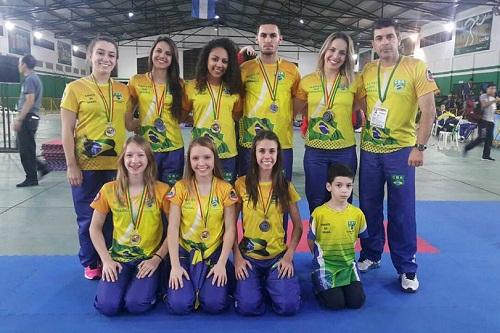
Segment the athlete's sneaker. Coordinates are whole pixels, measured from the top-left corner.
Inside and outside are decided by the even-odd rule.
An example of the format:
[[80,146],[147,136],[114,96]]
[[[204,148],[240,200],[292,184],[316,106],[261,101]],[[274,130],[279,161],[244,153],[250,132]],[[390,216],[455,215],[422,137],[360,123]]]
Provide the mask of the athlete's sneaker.
[[416,273],[404,273],[400,275],[400,279],[401,287],[403,291],[409,293],[413,293],[417,291],[419,287],[419,282],[417,278]]
[[486,161],[495,161],[495,159],[491,157],[482,157],[481,160]]
[[357,265],[360,272],[366,272],[372,269],[375,269],[380,267],[380,260],[378,261],[372,261],[369,259],[365,259],[361,261],[358,261]]
[[102,274],[102,267],[100,266],[93,268],[91,266],[87,266],[84,270],[84,277],[89,280],[97,280],[101,278]]

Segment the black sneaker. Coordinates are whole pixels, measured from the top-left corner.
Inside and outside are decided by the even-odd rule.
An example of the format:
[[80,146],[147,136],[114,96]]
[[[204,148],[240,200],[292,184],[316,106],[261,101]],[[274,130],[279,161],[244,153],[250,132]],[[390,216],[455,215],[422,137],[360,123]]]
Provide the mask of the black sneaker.
[[495,159],[491,157],[482,157],[481,160],[486,161],[495,161]]
[[46,175],[49,173],[50,173],[51,169],[50,171],[47,167],[45,168],[44,168],[40,170],[38,170],[38,179],[40,180]]
[[16,187],[23,187],[36,186],[38,185],[38,181],[36,180],[29,180],[27,179],[22,182],[16,185]]

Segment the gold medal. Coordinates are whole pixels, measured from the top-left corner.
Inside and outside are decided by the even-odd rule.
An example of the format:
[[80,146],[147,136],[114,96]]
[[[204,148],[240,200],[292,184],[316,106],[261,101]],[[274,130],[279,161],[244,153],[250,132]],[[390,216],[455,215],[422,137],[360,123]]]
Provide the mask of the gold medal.
[[324,113],[322,118],[324,122],[331,122],[334,118],[334,113],[332,112],[333,111],[329,109]]
[[155,118],[154,125],[155,129],[159,132],[162,133],[166,131],[165,123],[164,122],[161,118],[157,118],[156,120]]
[[275,113],[279,111],[279,107],[276,102],[273,101],[271,105],[270,106],[270,111],[273,113]]

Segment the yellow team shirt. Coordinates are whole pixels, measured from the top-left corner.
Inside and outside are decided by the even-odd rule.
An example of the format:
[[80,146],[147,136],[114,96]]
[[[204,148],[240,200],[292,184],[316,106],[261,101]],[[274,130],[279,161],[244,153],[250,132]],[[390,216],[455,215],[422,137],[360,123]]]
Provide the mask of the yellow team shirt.
[[[387,95],[383,104],[379,99],[377,75],[378,69],[378,61],[373,61],[366,65],[361,75],[363,91],[362,96],[366,95],[367,106],[366,115],[367,120],[366,125],[362,132],[361,149],[376,153],[389,153],[405,147],[413,147],[416,141],[416,117],[418,109],[418,98],[428,93],[438,89],[430,71],[424,62],[418,59],[402,56],[401,60],[393,75],[391,82],[387,83],[391,72],[394,67],[381,67],[380,74],[380,85],[382,92],[387,88]],[[385,125],[377,127],[371,125],[374,106],[383,108],[388,110]]]
[[[159,181],[155,181],[154,188],[155,198],[152,200],[145,199],[144,207],[138,224],[137,231],[134,231],[135,227],[132,220],[130,209],[127,202],[123,205],[119,203],[117,193],[118,181],[111,181],[104,185],[90,206],[102,214],[106,214],[111,211],[113,220],[113,240],[109,252],[114,261],[127,262],[151,258],[161,245],[163,230],[163,225],[161,215],[161,211],[168,215],[168,202],[167,197],[170,187],[166,184]],[[132,236],[137,232],[140,237],[140,241],[137,245],[133,243]],[[141,195],[130,198],[134,202],[137,208],[141,199]]]
[[[224,208],[232,205],[238,202],[238,198],[231,185],[227,182],[214,176],[212,187],[212,195],[200,196],[201,206],[203,209],[203,214],[206,219],[206,225],[202,217],[195,187],[191,186],[191,192],[187,181],[184,179],[178,181],[167,196],[171,203],[181,207],[181,214],[179,244],[183,248],[190,253],[194,249],[197,253],[193,259],[194,263],[198,262],[211,256],[219,247],[222,244],[224,232]],[[208,232],[208,237],[202,238],[202,232]],[[207,216],[207,208],[209,207]]]
[[[133,75],[128,84],[130,95],[138,102],[139,117],[141,125],[140,133],[150,144],[154,152],[167,152],[177,150],[184,147],[183,140],[179,123],[175,117],[171,113],[171,109],[173,97],[169,89],[165,90],[166,84],[156,84],[156,92],[161,102],[163,92],[165,92],[161,113],[161,117],[158,116],[157,103],[153,82],[150,73]],[[162,118],[166,129],[163,133],[155,127],[154,123],[157,118]]]
[[[272,130],[278,137],[283,148],[288,149],[293,148],[293,98],[296,94],[300,79],[300,75],[296,65],[284,59],[279,59],[279,65],[276,102],[278,106],[278,112],[271,112],[270,108],[272,103],[272,99],[262,72],[259,66],[257,59],[252,59],[242,64],[241,69],[242,81],[244,85],[245,93],[243,108],[243,116],[240,121],[240,132],[239,143],[242,147],[251,148],[253,139],[258,131],[263,129]],[[276,64],[264,64],[265,70],[269,79],[271,86],[273,86],[276,69]]]
[[[114,113],[111,122],[115,132],[114,136],[110,137],[105,134],[108,124],[108,120],[104,102],[94,81],[89,77],[85,77],[67,84],[61,102],[61,107],[76,114],[77,121],[75,131],[75,154],[79,167],[83,170],[117,170],[117,161],[126,138],[125,119],[125,113],[132,108],[129,92],[125,84],[112,80],[113,100]],[[105,99],[109,104],[109,84],[98,84]]]
[[[237,179],[235,186],[236,191],[242,203],[243,238],[239,245],[240,251],[247,256],[256,259],[272,259],[287,250],[287,246],[285,242],[285,231],[283,225],[283,213],[277,202],[277,197],[273,195],[271,201],[267,216],[268,226],[262,224],[266,218],[263,201],[267,200],[271,190],[272,182],[259,182],[262,193],[262,197],[260,197],[256,207],[253,206],[253,201],[249,201],[249,195],[247,194],[245,182],[246,177],[244,176]],[[289,183],[290,204],[296,203],[300,200],[300,196],[295,189],[293,184]]]
[[[194,122],[192,133],[193,139],[203,136],[210,137],[216,146],[219,157],[223,159],[233,157],[237,155],[235,124],[232,114],[241,112],[240,94],[230,94],[229,89],[224,86],[221,98],[218,118],[217,122],[220,128],[220,132],[213,131],[211,128],[216,121],[216,113],[211,96],[207,88],[200,92],[196,88],[196,80],[186,82],[184,94],[184,107],[187,112],[192,110]],[[218,93],[221,86],[212,86],[215,100],[217,100]]]
[[[354,129],[352,123],[352,112],[354,97],[357,91],[357,87],[359,80],[355,80],[350,86],[346,86],[345,77],[340,83],[332,105],[332,119],[324,119],[324,115],[327,111],[323,89],[321,82],[321,72],[316,72],[308,75],[301,79],[296,97],[301,100],[307,103],[308,107],[307,113],[308,121],[308,126],[305,138],[305,145],[313,148],[326,149],[330,150],[350,147],[355,145],[355,140]],[[331,80],[328,84],[328,91],[333,92],[332,86],[335,84]]]

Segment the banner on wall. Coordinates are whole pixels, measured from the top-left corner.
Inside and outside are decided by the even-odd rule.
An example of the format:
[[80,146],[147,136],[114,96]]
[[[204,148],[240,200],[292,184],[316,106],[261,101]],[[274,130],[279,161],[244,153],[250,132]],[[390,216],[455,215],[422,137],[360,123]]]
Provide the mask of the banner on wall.
[[72,53],[71,44],[60,41],[57,41],[58,59],[58,63],[67,65],[71,66],[72,64]]
[[9,53],[11,53],[23,56],[27,54],[31,53],[31,44],[30,31],[20,28],[16,26],[15,29],[8,31]]
[[215,0],[192,0],[192,17],[196,18],[205,19],[211,19],[215,18],[216,15],[215,10]]
[[492,20],[493,13],[489,12],[471,17],[457,22],[456,29],[454,55],[457,55],[485,50],[488,50],[490,47]]

